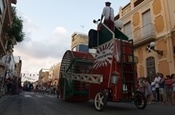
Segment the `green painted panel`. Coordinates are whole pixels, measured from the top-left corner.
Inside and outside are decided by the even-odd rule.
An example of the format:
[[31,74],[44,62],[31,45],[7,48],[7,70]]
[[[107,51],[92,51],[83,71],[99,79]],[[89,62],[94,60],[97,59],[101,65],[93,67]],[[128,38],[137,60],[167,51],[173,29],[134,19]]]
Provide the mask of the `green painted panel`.
[[100,26],[100,30],[98,32],[98,37],[99,35],[98,40],[99,38],[98,42],[99,41],[98,45],[101,45],[109,41],[113,38],[121,39],[124,40],[128,40],[128,38],[123,32],[116,28],[115,29],[115,33],[109,30],[109,28],[105,27],[104,24],[100,23],[99,26]]
[[124,33],[119,30],[120,29],[115,28],[115,38],[124,40],[128,40],[128,38]]
[[74,95],[89,95],[89,91],[82,91],[74,90]]
[[101,45],[109,41],[113,38],[113,32],[112,32],[102,24],[99,24],[101,28],[99,31],[99,43],[97,44]]

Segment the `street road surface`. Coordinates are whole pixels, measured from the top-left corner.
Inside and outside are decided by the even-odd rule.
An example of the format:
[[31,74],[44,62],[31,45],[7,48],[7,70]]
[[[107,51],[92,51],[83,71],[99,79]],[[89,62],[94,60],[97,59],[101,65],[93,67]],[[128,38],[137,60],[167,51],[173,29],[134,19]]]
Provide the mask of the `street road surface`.
[[99,112],[95,110],[93,105],[93,101],[85,102],[74,103],[64,102],[60,99],[56,98],[56,95],[41,94],[37,94],[32,92],[23,92],[20,96],[18,95],[8,96],[1,98],[0,99],[0,115],[175,115],[175,105],[162,105],[159,103],[154,103],[150,105],[146,105],[148,106],[143,110],[141,110],[137,109],[133,103],[108,103],[106,108],[101,112]]

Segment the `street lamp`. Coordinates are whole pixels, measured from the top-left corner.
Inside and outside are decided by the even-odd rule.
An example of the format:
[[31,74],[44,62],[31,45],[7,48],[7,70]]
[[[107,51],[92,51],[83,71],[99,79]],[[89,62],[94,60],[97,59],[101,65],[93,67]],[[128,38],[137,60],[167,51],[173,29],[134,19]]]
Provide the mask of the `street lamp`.
[[155,42],[151,42],[147,47],[147,49],[146,47],[147,52],[152,52],[153,51],[162,56],[163,56],[163,52],[164,51],[155,49],[155,44],[156,46]]

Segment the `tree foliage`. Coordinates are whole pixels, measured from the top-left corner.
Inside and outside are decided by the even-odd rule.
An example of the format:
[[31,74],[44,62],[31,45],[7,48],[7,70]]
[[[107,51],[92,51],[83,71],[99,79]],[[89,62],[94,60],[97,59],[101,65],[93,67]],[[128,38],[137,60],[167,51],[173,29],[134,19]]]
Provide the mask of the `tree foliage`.
[[17,42],[22,42],[24,39],[25,35],[23,31],[22,32],[23,28],[23,21],[20,16],[19,18],[16,13],[16,7],[13,6],[12,9],[12,26],[10,27],[8,27],[7,31],[9,38],[13,38],[14,37],[15,38]]

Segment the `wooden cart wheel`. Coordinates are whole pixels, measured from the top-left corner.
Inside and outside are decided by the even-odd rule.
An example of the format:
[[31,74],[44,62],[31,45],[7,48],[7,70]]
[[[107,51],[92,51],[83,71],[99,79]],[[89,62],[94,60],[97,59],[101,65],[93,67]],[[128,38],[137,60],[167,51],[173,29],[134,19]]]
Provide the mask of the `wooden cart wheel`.
[[107,101],[106,94],[105,96],[104,92],[101,91],[97,93],[94,100],[94,106],[97,111],[101,111],[105,108]]
[[[89,83],[86,83],[82,81],[75,80],[76,76],[75,73],[78,74],[88,74],[90,70],[89,68],[93,68],[94,58],[90,53],[86,52],[79,52],[67,50],[63,56],[60,67],[59,81],[60,93],[60,98],[64,101],[70,101],[74,102],[79,101],[85,101],[89,100]],[[86,86],[87,84],[87,88]]]
[[[68,79],[63,78],[62,74],[61,73],[59,79],[60,93],[60,97],[63,101],[67,101],[69,98],[71,94],[71,90],[70,92],[71,89],[68,85],[70,81],[66,80]],[[74,57],[73,56],[72,52],[68,50],[69,51],[66,51],[62,59],[62,60],[60,68],[60,73],[65,72],[67,71],[68,73],[69,71],[66,70],[70,67],[69,66],[71,63]]]
[[139,92],[136,92],[134,98],[134,102],[135,106],[139,109],[144,109],[146,107],[147,103],[146,99],[143,93]]

